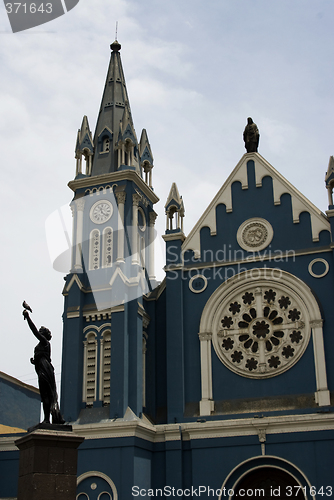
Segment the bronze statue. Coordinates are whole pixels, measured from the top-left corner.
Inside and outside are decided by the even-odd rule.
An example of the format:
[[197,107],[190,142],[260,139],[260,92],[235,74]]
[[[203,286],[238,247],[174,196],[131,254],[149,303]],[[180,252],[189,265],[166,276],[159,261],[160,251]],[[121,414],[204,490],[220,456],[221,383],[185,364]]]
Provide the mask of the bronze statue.
[[247,120],[248,122],[244,130],[243,137],[245,144],[245,146],[247,153],[256,152],[258,147],[260,134],[256,124],[253,122],[252,118],[249,117]]
[[55,377],[54,372],[54,368],[51,362],[51,350],[50,341],[52,337],[50,330],[43,326],[38,330],[29,315],[28,308],[31,312],[31,308],[24,301],[23,306],[25,309],[23,312],[24,319],[27,320],[29,327],[39,342],[34,350],[34,358],[30,359],[31,363],[35,365],[35,370],[38,376],[39,387],[44,414],[44,419],[43,423],[50,423],[50,413],[52,416],[52,424],[64,424],[64,420],[59,409]]

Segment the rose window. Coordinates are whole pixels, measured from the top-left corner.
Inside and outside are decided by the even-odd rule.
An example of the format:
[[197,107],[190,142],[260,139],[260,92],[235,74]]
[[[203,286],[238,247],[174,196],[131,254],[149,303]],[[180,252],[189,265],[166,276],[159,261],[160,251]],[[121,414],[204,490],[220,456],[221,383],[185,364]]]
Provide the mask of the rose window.
[[271,377],[283,372],[295,363],[303,353],[309,340],[310,333],[305,325],[306,320],[305,316],[306,312],[305,307],[299,297],[291,290],[287,292],[286,287],[275,284],[270,286],[264,285],[254,289],[243,287],[243,291],[232,293],[224,303],[219,316],[219,329],[214,336],[214,347],[219,357],[227,367],[241,375],[254,378]]

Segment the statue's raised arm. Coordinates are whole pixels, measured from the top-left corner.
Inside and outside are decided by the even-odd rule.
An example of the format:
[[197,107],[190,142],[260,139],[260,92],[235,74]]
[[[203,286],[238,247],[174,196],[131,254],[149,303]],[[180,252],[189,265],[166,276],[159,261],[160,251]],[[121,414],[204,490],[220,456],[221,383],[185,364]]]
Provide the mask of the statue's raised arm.
[[52,416],[52,424],[63,424],[64,422],[59,409],[54,370],[51,360],[51,350],[50,341],[52,337],[50,330],[43,326],[38,330],[34,323],[31,319],[28,310],[32,312],[30,307],[24,302],[23,303],[24,310],[23,313],[24,319],[27,320],[29,326],[32,332],[39,341],[34,350],[34,356],[31,360],[31,363],[35,365],[35,370],[38,376],[39,387],[44,414],[44,423],[50,423],[50,413]]

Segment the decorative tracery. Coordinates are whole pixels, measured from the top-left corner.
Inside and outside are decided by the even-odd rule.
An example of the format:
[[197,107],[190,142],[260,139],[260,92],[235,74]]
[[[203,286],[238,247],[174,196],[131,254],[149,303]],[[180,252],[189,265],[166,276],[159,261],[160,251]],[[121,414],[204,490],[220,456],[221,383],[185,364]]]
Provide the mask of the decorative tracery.
[[296,362],[304,351],[309,337],[309,332],[305,332],[305,322],[303,308],[297,297],[292,293],[288,294],[277,284],[254,287],[250,287],[237,292],[226,300],[220,314],[220,328],[216,335],[215,347],[220,358],[231,370],[248,377],[270,377],[280,373]]

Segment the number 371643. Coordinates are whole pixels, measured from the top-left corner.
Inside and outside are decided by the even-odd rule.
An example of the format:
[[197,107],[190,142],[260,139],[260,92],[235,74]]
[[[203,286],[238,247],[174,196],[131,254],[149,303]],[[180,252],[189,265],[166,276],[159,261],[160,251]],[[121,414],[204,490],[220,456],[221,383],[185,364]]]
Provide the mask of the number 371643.
[[38,13],[48,13],[46,14],[52,13],[52,3],[44,3],[39,4],[33,3],[29,4],[25,3],[6,3],[5,6],[8,14],[27,13],[33,14]]

